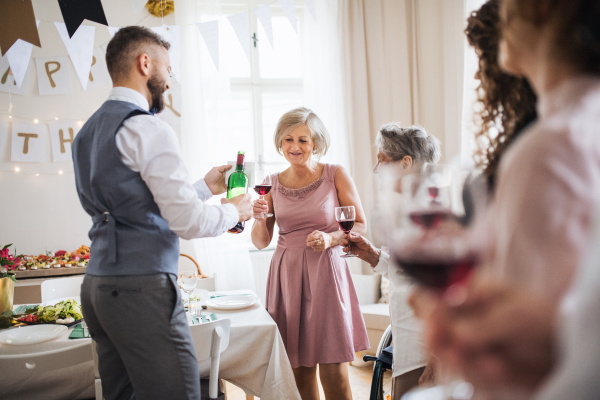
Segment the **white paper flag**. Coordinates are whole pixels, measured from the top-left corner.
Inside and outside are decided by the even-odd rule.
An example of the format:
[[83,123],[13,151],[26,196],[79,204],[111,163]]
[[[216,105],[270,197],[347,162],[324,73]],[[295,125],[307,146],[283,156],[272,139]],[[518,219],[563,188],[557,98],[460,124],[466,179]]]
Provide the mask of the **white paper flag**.
[[10,68],[8,58],[6,53],[3,57],[0,58],[0,91],[2,92],[21,95],[25,95],[27,83],[26,82],[21,85],[21,87],[18,87],[15,79]]
[[75,122],[59,122],[48,124],[50,136],[53,160],[54,162],[67,161],[71,161],[72,159],[71,147],[76,134],[79,132],[79,124]]
[[248,12],[237,14],[229,16],[228,18],[245,53],[249,62],[251,57],[250,50],[250,40],[249,29]]
[[71,39],[64,23],[54,22],[55,25],[66,47],[82,87],[86,90],[89,74],[91,67],[93,55],[94,43],[95,27],[81,24]]
[[107,27],[108,31],[111,36],[112,39],[116,33],[122,28],[120,27]]
[[[18,39],[5,54],[8,59],[10,67],[16,83],[20,89],[24,78],[31,58],[33,44],[20,39]],[[36,25],[39,26],[39,20],[36,20]]]
[[271,6],[272,5],[268,4],[255,9],[254,8],[254,12],[261,23],[269,41],[274,50],[274,41],[272,23],[272,15]]
[[202,36],[207,47],[209,53],[218,72],[219,68],[219,20],[202,23],[198,23],[196,24]]
[[317,22],[317,12],[316,7],[315,0],[304,0],[305,6],[308,10],[315,22]]
[[22,124],[12,123],[11,146],[11,161],[30,162],[43,162],[44,160],[45,141],[47,133],[47,126],[44,124]]
[[140,13],[144,8],[147,2],[147,0],[130,0],[131,5],[132,5],[136,15],[139,15]]
[[92,89],[97,87],[109,85],[112,81],[107,69],[104,52],[102,51],[100,47],[94,48],[94,50],[91,68],[89,75],[89,80],[87,84],[87,90]]
[[70,75],[68,69],[69,57],[54,57],[52,58],[36,58],[35,60],[37,72],[39,92],[40,95],[65,94],[70,92]]
[[4,121],[0,121],[0,161],[8,161],[5,157],[5,149],[7,149],[9,127],[9,123]]
[[179,82],[180,76],[181,52],[181,35],[179,26],[171,26],[163,25],[160,27],[152,27],[151,29],[156,33],[162,36],[164,40],[168,41],[171,45],[169,52],[172,73],[175,79]]
[[288,18],[293,27],[296,32],[297,33],[298,33],[297,22],[297,17],[294,2],[294,0],[279,0],[284,12]]

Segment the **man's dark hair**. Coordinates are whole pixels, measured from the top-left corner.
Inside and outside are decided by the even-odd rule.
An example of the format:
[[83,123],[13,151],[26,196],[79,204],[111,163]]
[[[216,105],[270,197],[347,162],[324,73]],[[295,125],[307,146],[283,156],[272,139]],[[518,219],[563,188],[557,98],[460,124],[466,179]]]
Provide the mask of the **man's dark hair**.
[[170,43],[166,41],[160,36],[148,28],[139,26],[128,26],[119,30],[108,44],[106,51],[106,61],[108,70],[113,82],[127,77],[132,65],[135,61],[142,53],[153,54],[152,45],[162,46],[168,51],[170,47]]

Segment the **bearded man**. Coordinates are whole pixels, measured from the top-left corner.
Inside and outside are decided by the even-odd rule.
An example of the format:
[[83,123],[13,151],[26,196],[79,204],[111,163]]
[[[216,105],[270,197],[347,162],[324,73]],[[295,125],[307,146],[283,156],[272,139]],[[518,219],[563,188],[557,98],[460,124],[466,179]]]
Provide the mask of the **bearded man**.
[[223,201],[221,206],[204,205],[203,201],[226,190],[225,175],[228,166],[215,167],[200,181],[190,185],[175,132],[167,123],[152,115],[164,109],[163,93],[168,90],[171,71],[167,42],[147,28],[130,25],[118,31],[108,45],[106,55],[107,66],[114,85],[107,100],[89,119],[78,134],[73,144],[73,155],[77,191],[84,210],[92,217],[93,225],[89,233],[91,241],[91,255],[81,290],[82,311],[92,337],[96,341],[104,399],[200,399],[200,381],[195,351],[176,280],[179,254],[179,237],[188,239],[220,235],[252,215],[249,194]]

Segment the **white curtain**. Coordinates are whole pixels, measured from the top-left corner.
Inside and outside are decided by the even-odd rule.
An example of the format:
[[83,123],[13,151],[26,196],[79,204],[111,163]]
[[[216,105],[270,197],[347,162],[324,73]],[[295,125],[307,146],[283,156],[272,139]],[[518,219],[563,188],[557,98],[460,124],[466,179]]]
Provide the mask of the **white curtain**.
[[[215,149],[218,141],[227,140],[226,134],[229,128],[230,119],[218,117],[232,109],[228,57],[220,56],[220,67],[217,71],[195,23],[219,20],[220,28],[230,28],[226,19],[221,17],[221,6],[219,0],[196,1],[192,0],[177,1],[176,14],[177,24],[181,25],[181,51],[182,101],[183,107],[180,139],[184,159],[188,167],[192,181],[199,179],[213,166],[225,164],[228,160],[218,159]],[[182,247],[197,259],[203,272],[210,275],[217,272],[216,290],[255,289],[247,241],[238,236],[227,233],[217,238],[196,239],[188,243],[182,243]],[[217,197],[208,201],[216,205],[220,201]],[[219,49],[221,54],[227,51],[223,46]]]

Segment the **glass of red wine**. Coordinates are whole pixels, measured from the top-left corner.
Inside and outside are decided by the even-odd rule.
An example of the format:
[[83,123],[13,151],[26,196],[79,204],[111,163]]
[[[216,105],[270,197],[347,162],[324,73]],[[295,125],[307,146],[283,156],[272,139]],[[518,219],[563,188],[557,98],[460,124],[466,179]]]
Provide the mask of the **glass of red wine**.
[[[354,225],[355,221],[355,206],[346,206],[344,207],[335,207],[335,217],[339,227],[344,232],[347,237]],[[346,258],[352,257],[356,257],[358,256],[349,252],[341,255],[341,257]]]
[[[264,200],[264,196],[265,196],[270,192],[272,185],[272,181],[271,174],[267,171],[257,171],[254,188],[255,192],[259,195],[261,200]],[[264,214],[264,213],[259,217],[263,219],[266,218],[274,216],[272,213]],[[263,182],[259,185],[258,182]]]

